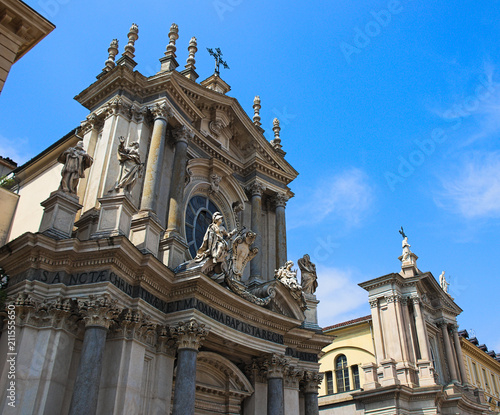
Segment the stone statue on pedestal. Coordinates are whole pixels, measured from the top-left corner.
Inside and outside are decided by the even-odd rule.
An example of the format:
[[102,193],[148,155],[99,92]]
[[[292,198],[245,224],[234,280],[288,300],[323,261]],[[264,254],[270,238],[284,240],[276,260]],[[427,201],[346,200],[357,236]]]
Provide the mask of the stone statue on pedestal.
[[59,190],[76,196],[79,179],[85,177],[84,171],[92,165],[93,161],[92,157],[86,153],[83,147],[83,141],[79,141],[76,146],[68,149],[61,154],[58,159],[58,162],[64,164],[63,168],[61,172],[62,178],[60,183]]
[[220,212],[215,212],[212,217],[212,222],[207,229],[201,246],[198,250],[194,262],[201,262],[206,259],[207,260],[202,268],[202,272],[208,275],[215,273],[216,275],[226,271],[226,261],[229,250],[228,240],[238,231],[236,229],[228,233],[222,225],[223,217]]
[[293,265],[294,265],[293,261],[287,261],[284,266],[281,267],[277,270],[275,270],[275,279],[279,281],[286,287],[290,290],[290,293],[295,300],[299,302],[302,309],[306,309],[307,306],[302,287],[298,282],[296,275],[297,275],[297,271],[292,269]]
[[310,255],[306,254],[297,261],[299,267],[301,271],[301,285],[304,293],[309,294],[314,294],[316,290],[318,285],[317,280],[316,268],[315,264],[310,261]]
[[140,179],[144,163],[141,163],[139,151],[139,142],[134,142],[129,146],[125,148],[124,141],[124,137],[119,137],[118,158],[120,165],[120,172],[114,188],[115,191],[122,189],[130,193],[138,178]]
[[442,272],[439,277],[439,282],[441,287],[445,293],[448,293],[448,290],[449,284],[446,279],[444,273],[445,275],[445,271],[442,271]]

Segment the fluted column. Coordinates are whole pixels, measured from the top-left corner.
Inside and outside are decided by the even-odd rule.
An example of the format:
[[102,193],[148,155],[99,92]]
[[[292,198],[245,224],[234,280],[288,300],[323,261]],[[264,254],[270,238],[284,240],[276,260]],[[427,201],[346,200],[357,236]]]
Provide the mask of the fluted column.
[[95,297],[92,296],[87,299],[78,301],[78,306],[85,322],[85,331],[82,349],[71,402],[69,411],[69,415],[96,415],[98,398],[103,358],[107,332],[114,318],[121,312],[116,306],[116,300],[111,300],[109,296]]
[[284,415],[284,373],[289,364],[288,359],[274,354],[264,361],[263,364],[267,371],[268,388],[267,405],[267,415]]
[[180,321],[177,326],[171,329],[172,336],[177,339],[178,345],[177,370],[173,403],[173,410],[172,415],[194,415],[195,407],[196,379],[196,363],[198,350],[202,342],[208,334],[208,330],[204,324],[200,324],[194,318],[185,323]]
[[182,226],[183,202],[187,157],[188,139],[193,137],[193,133],[189,131],[187,127],[183,126],[174,132],[175,144],[175,153],[173,169],[170,188],[167,234],[174,233],[179,234]]
[[154,123],[145,174],[143,191],[141,203],[141,210],[148,210],[156,213],[157,202],[161,176],[161,163],[163,159],[168,117],[171,117],[171,111],[165,102],[155,104],[150,110],[154,118]]
[[276,269],[277,269],[285,264],[287,260],[286,226],[285,208],[288,198],[285,193],[279,193],[274,197],[274,201],[276,205],[275,213],[276,221]]
[[319,385],[323,379],[323,375],[317,372],[307,371],[304,376],[304,385],[303,389],[305,409],[305,415],[319,415],[318,396],[318,391]]
[[444,342],[446,355],[450,371],[451,381],[453,383],[458,383],[457,373],[455,365],[453,353],[449,336],[448,329],[448,324],[445,322],[441,322],[439,325],[441,329]]
[[452,325],[451,329],[453,334],[455,348],[456,352],[461,380],[463,385],[467,384],[467,374],[466,370],[462,351],[457,329],[458,329],[458,325]]
[[251,203],[252,207],[251,216],[251,230],[256,233],[257,237],[254,246],[258,248],[259,250],[258,254],[251,260],[250,267],[250,280],[260,280],[262,275],[262,236],[261,231],[262,199],[262,195],[266,187],[262,183],[255,181],[247,188],[251,194]]
[[414,308],[416,324],[417,334],[417,338],[419,346],[422,361],[423,360],[428,361],[430,357],[429,349],[427,339],[425,325],[425,320],[423,314],[422,308],[420,304],[420,298],[414,296],[413,301]]

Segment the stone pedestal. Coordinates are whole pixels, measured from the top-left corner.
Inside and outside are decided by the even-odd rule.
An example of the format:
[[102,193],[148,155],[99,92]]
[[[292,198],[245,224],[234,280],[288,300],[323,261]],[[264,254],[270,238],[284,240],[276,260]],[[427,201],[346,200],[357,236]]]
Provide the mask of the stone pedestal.
[[130,239],[133,244],[144,253],[150,253],[157,256],[159,247],[160,237],[164,229],[161,225],[159,220],[153,212],[149,211],[140,211],[133,216],[131,226]]
[[186,243],[176,234],[174,233],[169,236],[165,238],[160,241],[160,248],[159,259],[167,266],[172,269],[174,269],[179,265],[186,261],[186,254],[188,247]]
[[434,373],[434,368],[431,362],[423,360],[419,360],[417,363],[419,383],[419,386],[423,387],[428,386],[435,386],[436,384]]
[[127,237],[129,236],[132,216],[136,210],[127,194],[121,193],[114,193],[98,199],[101,205],[99,220],[96,232],[90,236],[93,238],[103,238],[122,235]]
[[397,376],[396,364],[394,359],[387,359],[380,361],[383,373],[383,377],[380,382],[382,387],[395,385],[399,385],[400,382]]
[[99,221],[100,211],[95,208],[91,208],[82,214],[81,218],[74,224],[77,228],[76,236],[80,241],[89,240],[94,233],[97,232],[97,229]]
[[50,194],[49,198],[40,204],[44,207],[44,211],[39,230],[40,232],[59,239],[71,238],[76,215],[78,210],[82,208],[76,195],[75,196],[60,190],[58,190]]
[[420,383],[418,379],[418,372],[414,364],[405,360],[404,362],[399,362],[396,364],[397,376],[401,384],[405,385],[409,387],[417,387]]
[[361,367],[364,373],[365,379],[364,386],[363,384],[363,389],[368,390],[375,389],[381,386],[380,385],[378,378],[377,369],[377,365],[374,363],[369,363],[367,364],[361,366]]
[[321,328],[318,324],[317,311],[317,305],[319,304],[319,300],[317,300],[315,295],[306,293],[304,295],[306,300],[307,308],[304,312],[305,316],[305,320],[303,324],[304,328],[315,330],[321,330]]

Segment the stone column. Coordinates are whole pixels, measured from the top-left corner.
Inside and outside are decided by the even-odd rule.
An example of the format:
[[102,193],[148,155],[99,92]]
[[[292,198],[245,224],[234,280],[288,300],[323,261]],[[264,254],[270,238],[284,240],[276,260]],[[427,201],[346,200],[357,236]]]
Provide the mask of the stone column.
[[420,303],[420,298],[416,297],[412,297],[414,307],[416,324],[418,345],[419,345],[421,357],[422,360],[429,361],[429,356],[430,356],[427,338],[425,326],[425,321]]
[[150,110],[154,118],[154,123],[145,174],[141,205],[141,210],[151,211],[156,213],[157,200],[158,196],[161,177],[161,163],[163,159],[168,117],[172,116],[170,109],[165,102],[155,104]]
[[453,334],[455,349],[457,357],[459,369],[460,374],[462,382],[462,385],[466,385],[468,383],[467,380],[467,374],[466,370],[462,351],[457,329],[458,329],[458,325],[452,325],[451,329]]
[[307,371],[304,375],[304,380],[303,389],[305,409],[305,415],[319,415],[318,396],[318,391],[319,385],[323,378],[323,374],[319,374],[318,372]]
[[378,304],[378,299],[373,299],[375,300],[370,300],[370,304],[372,317],[373,327],[373,334],[377,359],[377,363],[385,359],[385,351],[383,341],[383,335],[381,326],[380,322]]
[[285,207],[288,199],[287,195],[284,193],[279,193],[274,197],[274,201],[276,205],[275,213],[276,219],[276,269],[278,269],[286,263],[287,259],[286,229]]
[[157,354],[155,367],[156,381],[153,386],[153,391],[150,409],[151,413],[156,414],[170,414],[171,410],[172,384],[174,369],[174,364],[176,352],[176,341],[169,336],[168,327],[162,326],[157,327],[157,341],[156,348]]
[[120,311],[116,306],[116,300],[112,300],[107,296],[97,297],[91,296],[87,299],[83,300],[78,300],[78,306],[85,322],[85,331],[82,349],[69,411],[69,415],[95,415],[97,410],[98,397],[100,382],[103,355],[107,332],[112,322],[112,319],[117,317]]
[[258,282],[261,280],[262,270],[262,239],[261,228],[262,202],[262,195],[265,189],[264,185],[257,181],[254,181],[248,188],[248,190],[251,194],[251,203],[252,207],[251,216],[251,230],[258,235],[254,244],[259,250],[258,254],[251,260],[250,267],[250,282],[254,281]]
[[263,362],[263,366],[267,369],[268,390],[267,405],[267,415],[284,415],[284,373],[289,364],[288,359],[274,354]]
[[180,321],[177,326],[172,329],[172,336],[178,340],[178,347],[177,368],[172,415],[194,415],[195,407],[196,379],[196,363],[198,351],[202,340],[209,334],[204,324],[199,323],[193,318],[186,323]]
[[449,366],[451,379],[451,383],[457,383],[458,381],[456,369],[453,354],[450,340],[448,330],[448,324],[445,322],[441,322],[437,325],[441,328],[445,347],[446,358]]

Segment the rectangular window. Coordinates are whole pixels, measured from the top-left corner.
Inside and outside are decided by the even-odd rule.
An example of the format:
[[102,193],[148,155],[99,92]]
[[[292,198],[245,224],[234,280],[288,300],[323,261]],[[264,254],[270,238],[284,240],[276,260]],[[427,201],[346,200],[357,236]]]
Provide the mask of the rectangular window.
[[334,393],[333,382],[333,374],[331,371],[327,371],[325,375],[326,375],[326,384],[327,392],[326,390],[327,395],[330,395]]
[[478,374],[477,369],[477,367],[475,363],[473,361],[472,364],[474,375],[474,381],[477,386],[481,386],[481,385]]
[[489,391],[490,391],[488,379],[485,369],[483,368],[482,370],[485,383],[486,390]]
[[348,369],[347,367],[344,369],[336,370],[337,386],[337,393],[345,392],[350,390],[349,377]]
[[496,395],[498,396],[499,393],[498,388],[497,380],[494,374],[492,374],[492,381]]
[[359,370],[358,365],[353,365],[351,369],[352,371],[353,380],[354,386],[353,384],[354,389],[360,389]]

